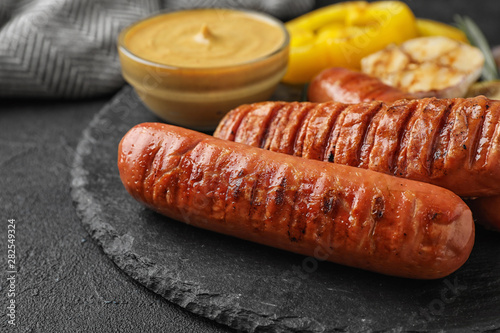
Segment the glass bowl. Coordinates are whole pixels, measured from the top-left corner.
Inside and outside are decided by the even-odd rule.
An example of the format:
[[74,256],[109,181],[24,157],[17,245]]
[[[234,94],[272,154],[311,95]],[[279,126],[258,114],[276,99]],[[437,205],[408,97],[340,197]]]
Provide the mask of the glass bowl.
[[[147,107],[160,118],[169,123],[202,131],[210,131],[215,129],[222,118],[228,111],[240,105],[266,100],[270,98],[286,71],[288,62],[289,38],[287,31],[283,23],[274,17],[262,13],[246,10],[222,9],[196,9],[183,11],[163,13],[146,18],[133,24],[121,31],[118,40],[118,52],[124,79],[133,87],[140,98]],[[219,11],[235,11],[243,13],[281,30],[283,35],[283,42],[269,53],[241,63],[232,63],[229,56],[227,65],[207,66],[196,67],[190,66],[182,67],[148,60],[137,52],[133,53],[127,43],[127,35],[139,25],[152,20],[158,21],[169,20],[170,15],[181,12],[185,13],[196,12],[202,10]],[[244,34],[253,34],[252,30],[246,30]]]

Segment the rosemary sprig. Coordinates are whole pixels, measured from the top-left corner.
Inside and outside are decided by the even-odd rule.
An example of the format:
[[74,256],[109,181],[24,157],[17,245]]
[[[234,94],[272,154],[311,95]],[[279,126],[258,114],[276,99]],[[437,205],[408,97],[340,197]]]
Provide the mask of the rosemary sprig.
[[483,80],[495,80],[500,79],[497,67],[493,56],[491,50],[490,46],[487,40],[482,32],[475,22],[470,18],[466,16],[455,15],[455,20],[457,27],[463,31],[466,35],[471,44],[479,48],[483,54],[485,59],[485,63],[483,68],[482,75]]
[[299,101],[305,102],[303,101],[308,101],[308,93],[309,83],[308,83],[304,85],[302,89],[301,96],[301,100]]

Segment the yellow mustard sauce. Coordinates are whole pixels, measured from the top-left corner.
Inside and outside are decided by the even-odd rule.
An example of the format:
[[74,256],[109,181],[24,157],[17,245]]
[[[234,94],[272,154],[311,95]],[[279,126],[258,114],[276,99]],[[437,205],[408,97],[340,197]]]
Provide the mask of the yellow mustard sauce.
[[286,38],[281,27],[274,22],[250,13],[226,9],[200,9],[167,13],[155,16],[132,27],[125,36],[124,45],[133,54],[151,62],[177,67],[199,68],[229,66],[249,62],[267,56],[281,48]]
[[137,22],[123,30],[118,39],[118,51],[124,79],[133,86],[137,94],[146,106],[162,119],[170,123],[199,130],[214,130],[225,113],[237,106],[266,100],[271,97],[287,68],[289,48],[289,36],[282,22],[268,15],[256,12],[230,9],[196,9],[160,14]]

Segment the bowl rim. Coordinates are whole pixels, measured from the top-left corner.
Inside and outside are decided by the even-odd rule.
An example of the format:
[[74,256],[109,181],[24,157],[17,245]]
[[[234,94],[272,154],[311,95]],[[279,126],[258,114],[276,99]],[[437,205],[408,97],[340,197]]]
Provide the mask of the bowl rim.
[[[174,10],[162,10],[134,22],[123,28],[119,33],[117,41],[118,50],[128,57],[137,62],[154,67],[172,70],[180,70],[187,71],[192,70],[196,71],[205,70],[219,70],[243,66],[247,66],[271,58],[289,48],[290,36],[288,31],[283,21],[267,13],[243,8],[203,7],[202,8],[198,8]],[[184,66],[184,67],[165,64],[145,59],[131,51],[125,46],[125,37],[129,31],[138,25],[150,19],[160,16],[172,14],[180,12],[195,11],[203,11],[206,10],[216,10],[242,12],[258,17],[271,22],[277,26],[282,30],[284,37],[282,44],[276,49],[269,53],[259,57],[246,61],[229,65],[220,66],[194,67]]]

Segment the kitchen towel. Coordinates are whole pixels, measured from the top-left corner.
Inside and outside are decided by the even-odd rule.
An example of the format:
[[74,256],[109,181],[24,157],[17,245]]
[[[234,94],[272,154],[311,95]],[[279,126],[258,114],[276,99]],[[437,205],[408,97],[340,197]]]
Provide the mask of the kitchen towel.
[[117,37],[121,29],[135,21],[160,11],[207,7],[221,7],[244,8],[266,12],[283,20],[289,19],[304,13],[313,8],[314,0],[137,0],[0,0],[0,97],[80,98],[91,97],[112,93],[121,87],[124,83],[121,73],[116,46]]

